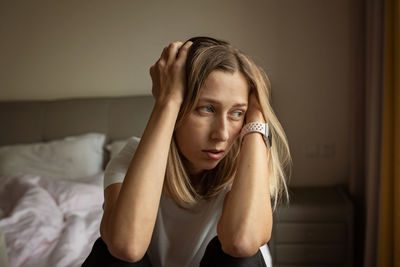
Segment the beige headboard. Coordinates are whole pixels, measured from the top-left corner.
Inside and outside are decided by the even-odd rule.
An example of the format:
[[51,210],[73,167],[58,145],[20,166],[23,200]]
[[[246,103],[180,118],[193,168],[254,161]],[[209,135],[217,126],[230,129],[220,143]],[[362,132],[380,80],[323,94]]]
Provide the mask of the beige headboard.
[[12,144],[40,142],[57,139],[68,136],[81,134],[91,132],[107,133],[108,140],[114,140],[123,139],[133,135],[137,136],[141,136],[151,112],[154,102],[152,96],[133,96],[131,97],[99,98],[87,98],[49,101],[0,101],[0,146]]

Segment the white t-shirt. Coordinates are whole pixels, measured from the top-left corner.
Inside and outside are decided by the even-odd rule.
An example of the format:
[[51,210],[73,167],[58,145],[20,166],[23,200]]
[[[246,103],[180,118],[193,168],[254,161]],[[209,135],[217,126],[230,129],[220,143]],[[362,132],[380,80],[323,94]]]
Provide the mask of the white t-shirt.
[[[154,230],[150,244],[147,252],[154,267],[187,267],[198,266],[204,254],[206,248],[211,239],[217,235],[216,229],[218,221],[221,215],[224,198],[228,189],[221,193],[214,199],[210,201],[202,200],[193,208],[189,210],[180,208],[173,200],[162,193]],[[111,159],[105,171],[104,180],[104,188],[113,183],[122,183],[129,165],[137,147],[137,139],[131,138],[118,155]],[[265,262],[268,267],[272,267],[271,257],[269,251],[268,246],[264,245],[260,249],[264,258]]]

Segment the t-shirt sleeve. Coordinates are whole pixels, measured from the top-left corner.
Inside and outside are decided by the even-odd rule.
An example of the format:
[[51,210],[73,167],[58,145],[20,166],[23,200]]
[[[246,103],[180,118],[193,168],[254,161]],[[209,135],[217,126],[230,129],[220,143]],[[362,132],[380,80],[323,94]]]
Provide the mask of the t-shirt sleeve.
[[124,179],[129,166],[134,154],[135,154],[138,143],[138,140],[131,138],[127,142],[121,151],[114,157],[110,160],[106,167],[104,175],[104,190],[110,185],[116,183],[122,183]]

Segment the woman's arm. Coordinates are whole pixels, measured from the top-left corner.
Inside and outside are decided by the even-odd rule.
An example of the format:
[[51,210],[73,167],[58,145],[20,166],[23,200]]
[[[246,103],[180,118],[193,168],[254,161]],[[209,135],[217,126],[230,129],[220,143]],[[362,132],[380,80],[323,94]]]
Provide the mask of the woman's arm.
[[165,48],[160,59],[150,70],[153,82],[153,92],[156,102],[149,120],[138,147],[128,169],[123,183],[109,186],[105,192],[105,209],[101,225],[101,234],[111,254],[120,259],[132,262],[140,260],[146,252],[150,242],[155,223],[164,180],[168,153],[175,124],[183,97],[184,89],[184,65],[190,42],[180,49],[178,57],[176,56],[181,43],[176,42]]
[[[239,155],[237,172],[231,190],[225,197],[222,215],[218,224],[217,232],[222,245],[222,248],[226,253],[236,257],[248,257],[254,255],[260,247],[269,241],[272,229],[272,213],[269,189],[268,157],[266,145],[261,134],[257,133],[252,133],[247,135],[243,138],[242,147]],[[249,107],[246,117],[246,122],[250,122],[254,121],[265,122],[255,95],[251,94],[249,100]]]

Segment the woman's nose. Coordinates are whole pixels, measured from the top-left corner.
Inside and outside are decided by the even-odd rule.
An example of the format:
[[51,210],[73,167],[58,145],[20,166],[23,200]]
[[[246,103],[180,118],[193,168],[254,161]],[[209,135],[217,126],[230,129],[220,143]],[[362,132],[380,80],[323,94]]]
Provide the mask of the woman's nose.
[[213,140],[222,141],[227,141],[229,138],[228,126],[227,119],[225,118],[219,118],[213,123],[212,128],[211,137]]

